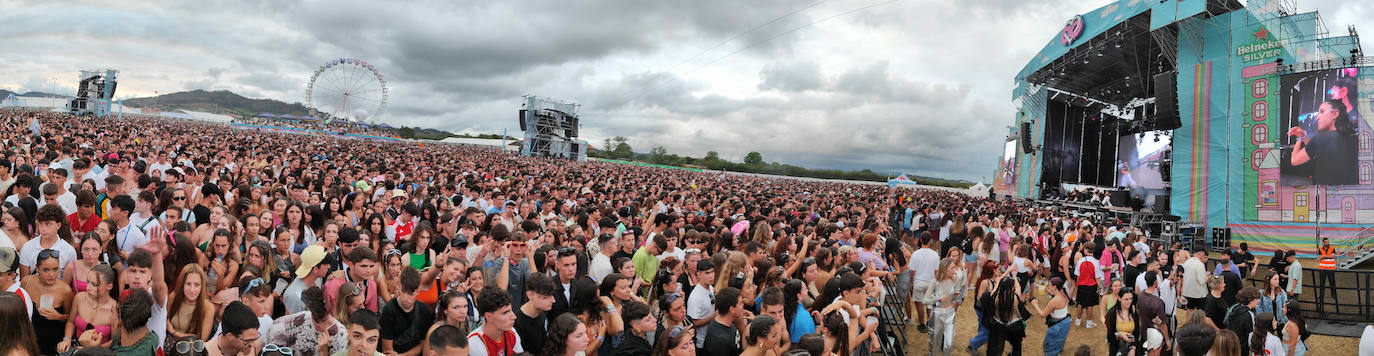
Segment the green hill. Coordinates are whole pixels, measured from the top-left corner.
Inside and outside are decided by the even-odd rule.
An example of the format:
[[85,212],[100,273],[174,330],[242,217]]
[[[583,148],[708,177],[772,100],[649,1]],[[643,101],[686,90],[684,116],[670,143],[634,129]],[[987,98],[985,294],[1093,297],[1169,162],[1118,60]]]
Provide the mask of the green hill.
[[153,108],[166,111],[175,110],[187,110],[207,112],[245,117],[251,117],[262,113],[283,114],[290,114],[296,116],[308,115],[308,110],[302,103],[287,103],[270,99],[259,99],[247,98],[229,91],[222,90],[218,91],[193,90],[189,91],[165,94],[154,97],[133,98],[124,101],[125,105],[143,108]]

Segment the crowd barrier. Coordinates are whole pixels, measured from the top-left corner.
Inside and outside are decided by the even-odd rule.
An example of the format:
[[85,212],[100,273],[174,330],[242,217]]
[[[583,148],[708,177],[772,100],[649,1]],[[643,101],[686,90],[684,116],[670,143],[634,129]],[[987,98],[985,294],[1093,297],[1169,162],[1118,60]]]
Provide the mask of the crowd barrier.
[[[1297,297],[1303,308],[1303,316],[1310,321],[1339,321],[1362,322],[1374,321],[1374,271],[1360,270],[1327,270],[1304,267],[1301,275],[1302,293]],[[1262,289],[1271,272],[1266,265],[1261,265],[1255,273],[1244,278],[1247,285]],[[1219,259],[1208,259],[1208,271],[1212,270]]]

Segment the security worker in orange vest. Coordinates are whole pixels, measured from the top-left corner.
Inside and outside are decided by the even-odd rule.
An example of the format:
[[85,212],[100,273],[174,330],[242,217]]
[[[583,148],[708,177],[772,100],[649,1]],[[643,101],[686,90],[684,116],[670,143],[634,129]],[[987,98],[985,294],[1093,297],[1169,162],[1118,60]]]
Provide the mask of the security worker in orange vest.
[[1318,249],[1319,254],[1318,259],[1318,284],[1316,289],[1317,293],[1316,299],[1318,302],[1318,312],[1324,311],[1324,296],[1326,284],[1330,280],[1331,299],[1339,306],[1338,293],[1336,286],[1334,272],[1336,265],[1336,260],[1334,247],[1330,245],[1329,238],[1322,238],[1322,244]]

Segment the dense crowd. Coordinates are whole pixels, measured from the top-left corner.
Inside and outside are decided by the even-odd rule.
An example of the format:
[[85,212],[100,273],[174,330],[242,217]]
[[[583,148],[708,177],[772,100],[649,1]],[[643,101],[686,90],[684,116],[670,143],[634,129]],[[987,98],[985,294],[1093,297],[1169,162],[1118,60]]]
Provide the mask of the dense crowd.
[[249,118],[235,118],[230,122],[234,123],[293,128],[307,130],[318,130],[336,133],[353,134],[383,137],[395,137],[397,133],[393,130],[380,128],[369,125],[361,125],[343,120],[327,122],[320,120],[294,120],[259,117],[251,117]]
[[[244,131],[213,124],[161,119],[105,120],[35,112],[0,112],[0,131],[5,139],[0,178],[5,210],[0,216],[0,290],[0,345],[0,354],[163,355],[867,355],[882,350],[894,323],[907,323],[930,337],[895,348],[929,348],[932,354],[950,354],[957,336],[973,352],[1020,355],[1028,322],[1045,322],[1044,352],[1119,355],[1302,355],[1307,331],[1294,295],[1301,292],[1301,266],[1285,253],[1263,270],[1243,245],[1209,271],[1204,250],[1150,243],[1140,230],[1049,208],[943,191],[668,170],[617,164],[524,158],[490,149],[444,145],[421,145]],[[1106,328],[1109,350],[1064,350],[1069,328]],[[973,307],[978,317],[977,335],[955,335],[955,313]],[[905,300],[904,320],[893,320],[880,311],[890,299]],[[1265,288],[1243,287],[1241,278],[1259,273],[1271,276]]]

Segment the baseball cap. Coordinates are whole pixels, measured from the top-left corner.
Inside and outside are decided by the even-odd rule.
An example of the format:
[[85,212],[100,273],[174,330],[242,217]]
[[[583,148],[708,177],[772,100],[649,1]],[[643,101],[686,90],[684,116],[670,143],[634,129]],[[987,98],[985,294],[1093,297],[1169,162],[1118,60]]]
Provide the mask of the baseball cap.
[[399,197],[403,198],[407,197],[407,195],[404,190],[400,189],[393,189],[391,193],[391,198],[395,198]]
[[296,269],[295,273],[298,278],[307,274],[316,266],[324,260],[327,255],[327,253],[323,247],[318,245],[312,245],[305,248],[302,252],[300,256],[301,265]]
[[469,243],[468,239],[464,234],[459,233],[454,236],[450,241],[450,246],[453,247],[466,248]]
[[0,273],[13,272],[17,272],[19,261],[17,253],[13,247],[0,247]]

